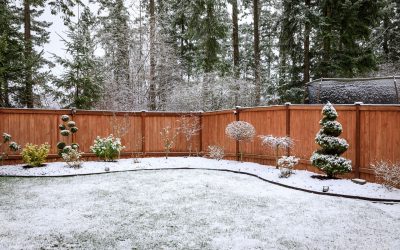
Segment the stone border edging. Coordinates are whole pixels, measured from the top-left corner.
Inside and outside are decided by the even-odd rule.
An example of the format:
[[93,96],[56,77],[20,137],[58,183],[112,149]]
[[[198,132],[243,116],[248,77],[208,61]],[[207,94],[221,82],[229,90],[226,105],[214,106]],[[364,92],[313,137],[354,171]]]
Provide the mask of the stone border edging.
[[226,169],[204,168],[180,167],[176,168],[149,168],[122,170],[111,171],[107,172],[88,173],[76,174],[58,175],[44,176],[46,175],[38,176],[30,176],[24,175],[20,176],[14,175],[0,175],[0,177],[36,178],[49,178],[54,177],[58,178],[63,177],[70,177],[83,176],[94,175],[115,173],[128,172],[145,171],[168,170],[207,170],[212,171],[227,172],[245,175],[255,177],[265,182],[287,188],[299,191],[321,195],[328,196],[338,197],[351,199],[364,200],[374,202],[400,203],[400,199],[395,199],[373,198],[360,196],[340,194],[334,193],[328,193],[311,190],[292,186],[269,180],[252,173]]

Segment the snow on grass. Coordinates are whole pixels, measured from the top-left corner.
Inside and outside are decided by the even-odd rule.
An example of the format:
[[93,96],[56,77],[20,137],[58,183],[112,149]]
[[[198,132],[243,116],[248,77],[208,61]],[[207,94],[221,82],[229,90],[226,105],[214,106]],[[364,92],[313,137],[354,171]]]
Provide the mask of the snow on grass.
[[105,168],[109,167],[111,171],[119,171],[141,169],[164,168],[202,168],[225,169],[255,174],[265,179],[300,188],[321,192],[324,185],[329,187],[329,192],[331,193],[351,195],[374,198],[395,199],[400,199],[400,189],[387,190],[383,185],[372,183],[368,183],[364,185],[359,185],[354,183],[350,180],[321,180],[310,177],[316,173],[300,170],[295,170],[293,175],[288,178],[279,178],[279,171],[273,167],[253,163],[222,160],[220,161],[198,157],[171,157],[167,159],[163,158],[148,158],[140,159],[140,163],[134,163],[132,159],[122,159],[117,162],[101,162],[89,161],[84,163],[82,168],[76,169],[71,168],[62,162],[49,163],[44,167],[23,169],[23,165],[7,166],[0,167],[0,175],[37,176],[72,175],[76,174],[99,173],[105,172]]
[[[323,196],[287,189],[261,181],[253,177],[231,173],[200,170],[166,170],[160,171],[127,172],[102,175],[81,176],[65,178],[0,178],[0,249],[184,249],[397,249],[400,245],[400,204],[388,205],[363,201]],[[168,159],[171,164],[189,164],[193,159]],[[232,162],[219,162],[223,165],[236,165]],[[141,164],[149,163],[152,159],[144,159]],[[202,159],[199,163],[210,164],[208,160]],[[160,158],[157,162],[165,164]]]

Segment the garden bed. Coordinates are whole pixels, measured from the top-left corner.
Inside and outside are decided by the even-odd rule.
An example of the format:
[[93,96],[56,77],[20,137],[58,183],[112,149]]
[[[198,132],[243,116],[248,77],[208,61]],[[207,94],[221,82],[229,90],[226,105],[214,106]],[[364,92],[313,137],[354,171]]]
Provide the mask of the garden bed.
[[134,163],[134,159],[122,159],[117,162],[106,162],[92,161],[84,162],[82,167],[78,169],[68,167],[65,163],[61,162],[48,163],[46,166],[38,168],[25,168],[21,165],[4,166],[0,167],[0,176],[21,176],[25,177],[30,176],[67,176],[91,174],[107,173],[106,168],[109,168],[109,172],[128,171],[132,171],[144,169],[185,168],[200,168],[237,171],[254,175],[270,181],[297,188],[304,189],[315,192],[322,192],[323,186],[329,186],[328,194],[334,194],[354,196],[377,199],[385,199],[400,200],[400,189],[395,189],[389,190],[380,184],[370,183],[363,185],[356,184],[351,181],[346,179],[322,180],[310,177],[316,173],[302,170],[295,170],[293,175],[288,178],[279,178],[279,171],[273,167],[254,163],[230,161],[224,160],[219,161],[198,157],[173,157],[168,159],[162,158],[147,158],[139,159],[139,163]]

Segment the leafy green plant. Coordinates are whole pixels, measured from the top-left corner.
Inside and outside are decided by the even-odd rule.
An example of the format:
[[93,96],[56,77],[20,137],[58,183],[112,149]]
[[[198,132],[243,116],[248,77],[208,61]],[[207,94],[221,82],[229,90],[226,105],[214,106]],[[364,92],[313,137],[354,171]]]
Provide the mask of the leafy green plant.
[[112,134],[105,138],[103,138],[97,137],[94,141],[94,145],[90,147],[91,151],[91,152],[95,153],[96,156],[105,161],[113,161],[118,158],[119,158],[121,150],[122,150],[126,147],[122,146],[120,138],[115,138]]
[[42,165],[45,161],[48,155],[50,148],[49,144],[46,143],[39,146],[40,145],[31,144],[29,143],[23,148],[22,153],[22,158],[24,162],[25,163],[30,167],[37,167],[42,166]]
[[[8,144],[8,150],[11,151],[16,152],[20,150],[21,148],[21,146],[12,140],[12,136],[6,133],[3,133],[2,137],[3,139],[1,143],[0,141],[0,147],[4,144]],[[1,165],[3,165],[3,161],[8,157],[8,152],[6,151],[4,151],[0,153],[0,159]]]

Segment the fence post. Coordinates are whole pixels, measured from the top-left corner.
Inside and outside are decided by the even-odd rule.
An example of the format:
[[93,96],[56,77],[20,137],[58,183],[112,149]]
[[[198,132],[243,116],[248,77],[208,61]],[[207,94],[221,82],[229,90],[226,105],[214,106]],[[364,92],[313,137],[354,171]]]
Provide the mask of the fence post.
[[[73,121],[75,120],[75,116],[77,112],[77,109],[75,107],[71,107],[71,120]],[[72,141],[72,143],[76,143],[76,137],[75,133],[72,133],[71,139]]]
[[199,152],[201,156],[202,150],[203,152],[202,148],[203,144],[202,145],[203,129],[203,112],[202,110],[199,114],[200,131],[199,132]]
[[[240,161],[240,142],[238,141],[236,141],[236,160],[239,161]],[[241,106],[240,108],[240,106],[236,106],[235,109],[234,113],[235,115],[236,121],[240,121],[240,115],[239,117],[240,111]]]
[[[290,107],[291,103],[290,102],[286,102],[285,104],[286,110],[286,136],[289,137],[290,137],[291,132],[290,131]],[[287,147],[287,156],[290,156],[290,147]]]
[[143,157],[145,157],[146,152],[145,147],[146,146],[145,141],[145,118],[146,112],[147,111],[143,110],[141,112],[141,138],[142,136],[141,141],[141,147],[142,147],[141,149]]
[[361,134],[360,113],[360,106],[364,103],[360,102],[355,102],[354,105],[355,105],[356,115],[356,139],[356,149],[355,147],[356,154],[355,152],[356,155],[354,167],[355,167],[354,172],[355,178],[360,178],[360,162],[361,144],[360,140],[361,138]]

